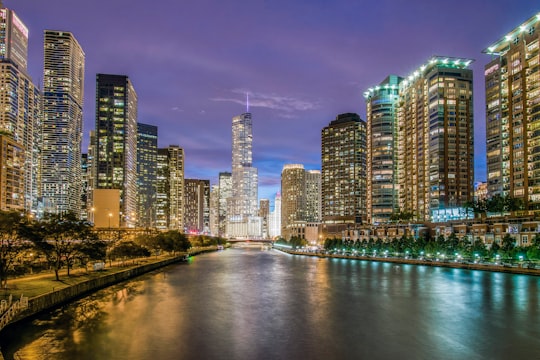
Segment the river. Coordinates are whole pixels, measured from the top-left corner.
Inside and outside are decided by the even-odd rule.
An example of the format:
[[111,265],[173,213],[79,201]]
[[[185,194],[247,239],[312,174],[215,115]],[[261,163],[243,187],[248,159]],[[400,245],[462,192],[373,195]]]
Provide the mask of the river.
[[5,359],[149,359],[156,360],[179,359],[509,359],[538,359],[540,355],[540,277],[456,269],[340,259],[323,259],[285,254],[276,250],[264,251],[257,249],[229,249],[194,257],[188,264],[177,264],[97,292],[73,303],[7,329],[1,336],[0,345]]

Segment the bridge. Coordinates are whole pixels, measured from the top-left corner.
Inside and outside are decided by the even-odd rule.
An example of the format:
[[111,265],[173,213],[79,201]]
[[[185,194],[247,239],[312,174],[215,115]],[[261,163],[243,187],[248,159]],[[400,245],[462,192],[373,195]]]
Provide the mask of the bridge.
[[227,241],[231,243],[231,244],[238,243],[249,243],[251,242],[261,244],[259,243],[269,244],[273,244],[273,240],[269,239],[244,239],[240,238],[242,239],[228,239]]

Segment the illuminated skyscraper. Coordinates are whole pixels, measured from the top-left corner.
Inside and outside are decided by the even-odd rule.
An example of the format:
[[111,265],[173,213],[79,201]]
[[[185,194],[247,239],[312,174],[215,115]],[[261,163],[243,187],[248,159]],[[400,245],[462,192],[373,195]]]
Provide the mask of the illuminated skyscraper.
[[96,137],[97,151],[95,161],[97,175],[96,182],[96,189],[120,189],[120,219],[122,227],[134,227],[136,222],[137,204],[137,121],[137,95],[129,78],[123,75],[96,74]]
[[137,212],[136,217],[137,225],[141,227],[153,227],[155,222],[156,181],[157,163],[158,130],[157,126],[150,125],[146,124],[138,123],[137,148]]
[[530,210],[536,213],[540,211],[540,80],[539,72],[540,54],[540,13],[535,15],[512,30],[482,52],[491,55],[492,60],[485,67],[486,109],[486,130],[487,178],[488,196],[501,195],[522,200],[525,210]]
[[232,197],[232,174],[229,172],[219,172],[219,196],[218,225],[218,235],[223,237],[227,236],[227,203],[228,199]]
[[382,82],[365,93],[367,108],[366,112],[367,120],[367,212],[368,222],[373,224],[389,222],[391,216],[399,210],[398,199],[397,153],[397,110],[399,102],[399,84],[403,78],[391,74]]
[[71,211],[78,214],[81,207],[81,152],[82,130],[82,113],[83,107],[85,55],[81,47],[73,35],[69,32],[49,30],[44,31],[44,49],[43,100],[43,135],[41,155],[41,185],[44,211],[54,213],[61,213]]
[[26,72],[27,70],[28,54],[28,37],[29,33],[28,29],[13,11],[2,6],[2,2],[0,0],[0,60],[9,60],[18,66],[19,70]]
[[185,231],[184,224],[184,205],[185,197],[184,193],[185,189],[184,180],[184,153],[183,149],[176,145],[170,145],[169,147],[158,149],[157,164],[156,203],[156,228],[163,230],[177,230],[183,232]]
[[[20,193],[9,195],[14,197],[15,201],[21,205],[20,210],[36,213],[38,208],[39,184],[39,158],[41,142],[41,126],[40,105],[41,97],[38,89],[33,83],[27,72],[28,36],[28,29],[12,10],[3,7],[0,0],[0,129],[6,137],[10,137],[17,143],[12,145],[18,149],[22,148],[25,152],[19,160],[24,159],[21,169],[21,176],[16,179],[22,183],[12,188],[18,190],[23,189]],[[11,164],[2,163],[0,166],[11,167]],[[5,158],[0,160],[5,162]]]
[[261,237],[261,233],[254,234],[252,230],[258,227],[253,225],[255,219],[250,218],[258,218],[257,214],[258,188],[258,176],[257,169],[252,166],[252,120],[251,113],[247,112],[241,115],[233,117],[232,122],[232,196],[228,201],[228,225],[227,232],[230,237]]
[[270,213],[268,221],[268,235],[270,239],[275,239],[281,236],[281,197],[280,193],[277,193],[274,202],[274,210]]
[[11,138],[13,137],[0,134],[0,211],[20,211],[24,210],[24,149],[16,142]]
[[281,235],[288,241],[292,236],[291,226],[298,222],[305,222],[306,200],[306,193],[305,189],[306,185],[305,176],[305,171],[303,165],[299,164],[286,164],[283,168],[281,176],[281,195],[282,199],[281,206]]
[[305,210],[304,217],[306,222],[313,223],[319,223],[321,220],[321,171],[319,170],[306,170],[305,175]]
[[165,230],[169,228],[169,217],[170,213],[169,206],[169,194],[170,190],[169,181],[170,174],[169,173],[169,150],[166,148],[160,148],[157,153],[156,178],[156,193],[155,210],[156,214],[155,227],[161,230]]
[[184,179],[184,227],[187,233],[192,233],[196,234],[209,232],[210,180],[190,179]]
[[329,224],[349,224],[362,223],[366,217],[366,124],[356,113],[345,113],[340,115],[326,127],[322,131],[322,176],[321,180],[322,198],[322,222]]
[[473,79],[472,71],[468,67],[473,60],[443,57],[433,57],[400,83],[400,89],[398,117],[398,181],[400,186],[399,197],[400,210],[414,214],[414,220],[439,222],[459,218],[465,215],[463,204],[473,200]]

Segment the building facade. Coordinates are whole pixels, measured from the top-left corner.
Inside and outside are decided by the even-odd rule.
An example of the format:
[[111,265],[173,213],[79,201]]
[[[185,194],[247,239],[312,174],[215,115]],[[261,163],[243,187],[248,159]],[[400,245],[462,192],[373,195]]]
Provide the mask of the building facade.
[[0,211],[23,211],[25,203],[24,193],[25,159],[24,160],[25,151],[22,145],[18,143],[10,136],[0,135]]
[[[256,221],[250,218],[258,217],[258,174],[257,169],[252,166],[252,144],[253,140],[252,131],[252,117],[251,113],[247,112],[232,118],[232,195],[227,201],[227,233],[229,237],[261,237],[260,227],[254,225]],[[259,231],[254,234],[253,231]]]
[[268,223],[268,234],[270,239],[276,239],[281,237],[281,194],[278,192],[275,197],[274,202],[274,209],[270,213]]
[[41,164],[41,193],[44,212],[61,213],[68,211],[78,214],[81,207],[81,152],[83,113],[84,85],[85,53],[71,32],[44,30],[44,65],[42,99],[43,106]]
[[210,198],[210,180],[192,179],[184,179],[184,194],[185,198],[184,203],[184,226],[186,233],[193,234],[209,234]]
[[442,222],[466,216],[463,207],[465,203],[473,200],[474,157],[473,138],[473,77],[472,70],[468,68],[472,60],[436,56],[432,58],[400,83],[400,90],[398,116],[398,159],[399,205],[400,211],[414,214],[413,218],[419,221]]
[[322,221],[327,224],[348,224],[361,223],[366,220],[366,136],[366,123],[356,113],[345,113],[340,115],[322,130],[321,136],[322,140],[322,168],[321,181],[322,203]]
[[536,213],[540,212],[540,76],[538,71],[540,66],[540,54],[539,50],[540,30],[539,15],[534,15],[488,47],[483,52],[491,56],[491,60],[485,67],[486,111],[486,127],[487,183],[489,196],[498,195],[507,196],[521,200],[526,210]]
[[120,189],[120,219],[122,227],[132,227],[136,226],[137,209],[137,95],[129,77],[122,75],[96,74],[96,124],[95,129],[97,150],[95,160],[97,178],[95,183],[96,189]]
[[288,241],[292,235],[291,228],[296,222],[305,221],[306,201],[306,187],[305,170],[302,164],[285,164],[282,170],[281,177],[281,236]]
[[168,170],[167,174],[168,178],[168,227],[171,230],[177,230],[185,233],[184,220],[184,168],[184,150],[176,145],[171,145],[167,148],[168,162]]
[[138,227],[150,228],[154,227],[156,214],[155,212],[156,194],[157,168],[158,130],[157,126],[141,123],[137,123],[137,142],[137,200],[136,223]]
[[305,207],[304,218],[307,222],[312,223],[320,223],[321,219],[321,170],[305,170]]
[[232,197],[232,174],[229,172],[220,172],[218,182],[219,189],[218,200],[218,231],[217,235],[223,237],[227,237],[227,224],[228,220],[227,213],[227,205],[228,199]]
[[399,84],[403,78],[395,75],[390,75],[383,82],[363,93],[366,100],[367,134],[367,199],[366,205],[368,223],[376,224],[389,222],[392,215],[399,210],[398,200],[397,151],[397,111],[399,103]]
[[41,149],[41,95],[37,87],[32,81],[27,72],[28,44],[28,29],[13,11],[3,7],[0,1],[0,133],[10,137],[24,149],[24,157],[23,176],[18,179],[24,183],[23,199],[24,205],[22,210],[36,214],[38,210],[40,168],[39,157]]

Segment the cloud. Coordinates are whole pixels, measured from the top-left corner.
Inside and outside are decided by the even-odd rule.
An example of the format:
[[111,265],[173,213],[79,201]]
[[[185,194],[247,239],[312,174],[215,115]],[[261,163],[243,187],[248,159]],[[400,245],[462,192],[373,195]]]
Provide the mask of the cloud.
[[[275,110],[283,111],[287,113],[298,111],[305,111],[318,109],[320,106],[318,102],[309,101],[293,97],[283,96],[272,94],[267,94],[255,92],[251,92],[241,89],[235,89],[231,91],[234,94],[240,94],[245,96],[246,93],[249,94],[249,107],[256,107],[267,108]],[[211,98],[212,101],[220,102],[231,102],[246,106],[246,100],[235,97],[221,97],[217,98]],[[283,117],[290,117],[292,116],[283,114]]]

